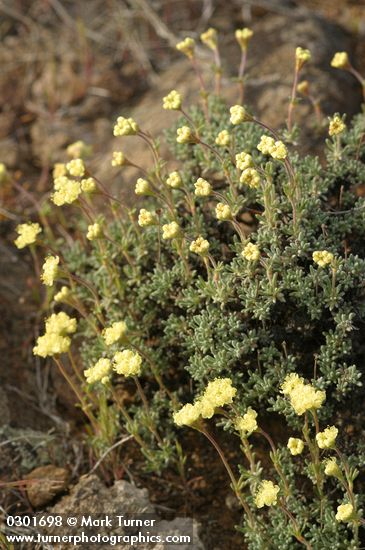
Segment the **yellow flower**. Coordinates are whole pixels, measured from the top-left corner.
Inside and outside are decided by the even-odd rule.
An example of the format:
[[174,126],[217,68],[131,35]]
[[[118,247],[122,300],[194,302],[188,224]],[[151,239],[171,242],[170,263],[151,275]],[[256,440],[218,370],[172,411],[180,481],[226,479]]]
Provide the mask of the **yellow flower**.
[[235,161],[236,159],[236,167],[241,170],[245,170],[245,169],[253,166],[253,162],[252,157],[251,155],[245,152],[241,152],[241,153],[236,154]]
[[176,189],[180,188],[182,184],[182,180],[180,175],[178,171],[174,171],[170,173],[166,180],[166,184],[172,188]]
[[67,352],[69,350],[71,343],[71,339],[66,336],[62,336],[55,333],[44,334],[45,335],[38,337],[36,346],[34,346],[33,350],[33,354],[42,357],[52,356]]
[[342,478],[342,473],[339,467],[335,458],[330,458],[325,461],[325,467],[324,471],[327,476],[332,476],[338,478]]
[[201,236],[200,236],[190,244],[190,251],[197,254],[202,256],[206,256],[208,254],[209,248],[209,242]]
[[96,189],[96,184],[95,180],[91,177],[83,179],[82,179],[80,183],[82,191],[89,194],[93,193]]
[[324,449],[329,449],[334,447],[335,445],[335,441],[338,434],[338,429],[334,426],[330,426],[332,427],[327,427],[323,432],[319,432],[316,436],[316,440],[319,448]]
[[183,41],[179,42],[176,46],[176,49],[184,54],[189,58],[193,58],[195,50],[195,40],[189,37],[186,37]]
[[248,116],[243,106],[239,105],[235,105],[230,108],[230,120],[233,125],[237,125],[245,121],[246,120],[248,120]]
[[354,510],[352,505],[349,503],[345,504],[343,504],[338,506],[336,516],[335,516],[337,521],[347,522],[351,520],[352,519]]
[[282,141],[275,141],[274,145],[273,146],[270,151],[270,154],[274,159],[279,160],[284,160],[287,156],[287,149],[285,145]]
[[66,164],[62,163],[55,163],[54,165],[52,174],[54,179],[55,179],[61,176],[65,176],[67,175],[67,171]]
[[16,227],[16,231],[19,235],[14,242],[15,246],[19,249],[21,249],[28,245],[32,244],[36,242],[37,236],[42,230],[38,223],[24,223],[26,224],[21,224]]
[[340,117],[340,116],[336,114],[333,118],[330,119],[329,130],[329,134],[330,136],[337,135],[341,133],[346,129],[346,125]]
[[246,412],[243,416],[236,419],[235,425],[237,430],[243,433],[245,437],[249,436],[252,433],[257,430],[258,426],[256,419],[257,417],[257,412],[250,407],[249,407]]
[[100,358],[95,365],[84,371],[84,375],[87,381],[87,383],[92,384],[100,381],[103,385],[109,381],[111,372],[111,361],[106,358]]
[[224,204],[222,203],[218,203],[215,208],[215,212],[217,219],[222,221],[231,219],[232,217],[232,213],[230,208],[229,205]]
[[54,181],[54,186],[55,192],[52,196],[52,200],[57,206],[61,206],[65,204],[69,204],[73,203],[77,199],[81,192],[81,185],[79,181],[70,179],[66,176],[59,176]]
[[75,158],[77,159],[73,159],[67,163],[66,167],[68,172],[71,176],[78,177],[83,177],[85,173],[85,166],[83,160],[80,158]]
[[350,63],[349,58],[347,52],[336,52],[334,56],[331,61],[331,66],[335,68],[341,69],[345,69],[349,67],[350,67]]
[[198,179],[194,184],[195,190],[195,194],[196,196],[205,197],[210,195],[212,190],[211,184],[209,182],[202,178],[198,178]]
[[291,374],[287,375],[282,385],[281,386],[281,390],[284,395],[290,395],[295,388],[304,384],[304,379],[301,377],[296,373],[289,373]]
[[200,408],[198,403],[194,404],[194,405],[189,403],[185,405],[178,411],[173,414],[173,418],[174,422],[177,426],[191,425],[199,419],[200,415]]
[[138,219],[138,223],[141,227],[145,227],[153,225],[156,225],[157,221],[155,215],[145,209],[141,209],[139,213]]
[[102,231],[99,223],[95,223],[93,224],[88,226],[87,236],[86,234],[87,239],[91,241],[96,239],[99,237],[100,237]]
[[254,34],[252,30],[248,28],[244,28],[242,29],[237,29],[235,32],[235,37],[242,50],[246,50],[248,45],[249,40],[252,38],[253,34]]
[[181,108],[182,102],[182,98],[181,94],[177,91],[176,90],[172,90],[168,95],[163,98],[163,109],[168,110],[178,110]]
[[68,156],[74,159],[83,158],[89,157],[92,151],[92,147],[86,144],[82,140],[78,140],[67,147],[67,152]]
[[148,181],[142,178],[138,178],[136,183],[135,190],[135,194],[138,195],[147,195],[151,193],[151,189]]
[[61,302],[66,301],[69,297],[71,293],[71,292],[69,288],[65,286],[62,286],[59,292],[55,294],[54,299],[55,302]]
[[127,330],[127,324],[123,321],[117,321],[119,322],[114,322],[111,326],[104,329],[102,335],[106,345],[109,346],[119,341],[125,334]]
[[308,410],[315,409],[319,409],[322,405],[325,400],[326,396],[325,391],[315,390],[311,385],[307,384],[299,384],[290,392],[290,401],[293,408],[297,415],[302,415]]
[[304,95],[308,95],[309,91],[309,82],[306,80],[302,80],[297,86],[297,92],[302,94]]
[[122,166],[125,162],[125,156],[123,152],[119,151],[115,151],[114,153],[113,151],[111,165],[114,167]]
[[245,247],[242,252],[242,257],[248,260],[249,261],[257,261],[260,257],[260,251],[258,246],[252,243],[248,243]]
[[177,136],[176,141],[179,143],[195,143],[196,139],[190,127],[186,126],[183,126],[177,129]]
[[277,497],[280,490],[279,486],[274,484],[272,481],[267,480],[263,480],[260,485],[255,497],[255,503],[257,508],[261,508],[265,506],[271,506],[277,504]]
[[48,256],[45,261],[43,265],[42,270],[41,279],[44,284],[48,286],[52,286],[57,275],[58,271],[59,257],[57,256]]
[[257,145],[257,149],[262,152],[263,155],[271,154],[271,151],[275,144],[275,140],[271,137],[264,135],[262,135],[259,144]]
[[200,36],[201,41],[209,48],[212,50],[216,50],[217,49],[218,39],[218,35],[216,29],[210,27],[207,31],[203,32]]
[[222,130],[217,136],[215,140],[215,143],[219,146],[227,146],[230,144],[231,138],[231,137],[228,131],[226,130]]
[[113,133],[115,137],[121,136],[134,135],[138,133],[139,129],[138,125],[133,118],[127,118],[119,116],[113,130]]
[[77,326],[77,320],[68,316],[65,312],[60,312],[56,314],[52,314],[49,318],[46,319],[45,325],[46,333],[48,334],[52,333],[57,334],[64,336],[75,333],[76,332]]
[[113,360],[113,368],[118,374],[122,374],[127,377],[132,376],[137,376],[140,374],[142,366],[142,357],[137,353],[127,349],[122,351],[115,354]]
[[334,258],[334,255],[330,252],[324,250],[322,251],[317,251],[313,252],[312,257],[314,262],[318,264],[322,268],[332,263]]
[[210,382],[209,382],[201,398],[197,402],[201,412],[200,413],[203,418],[211,418],[214,414],[216,408],[232,403],[233,399],[237,392],[236,388],[232,387],[232,381],[228,378],[217,378]]
[[180,227],[177,222],[171,222],[171,223],[163,225],[162,228],[163,233],[162,236],[163,239],[168,240],[172,239],[177,238],[181,235],[181,231]]
[[297,47],[295,53],[296,61],[298,68],[301,68],[304,64],[305,63],[311,59],[311,54],[310,50],[301,48],[302,47]]
[[240,177],[240,182],[245,184],[252,188],[258,188],[260,184],[260,176],[258,172],[258,171],[253,168],[246,168],[242,173]]
[[287,446],[293,456],[300,455],[302,452],[304,448],[304,443],[301,439],[297,438],[290,437],[288,441],[288,442]]

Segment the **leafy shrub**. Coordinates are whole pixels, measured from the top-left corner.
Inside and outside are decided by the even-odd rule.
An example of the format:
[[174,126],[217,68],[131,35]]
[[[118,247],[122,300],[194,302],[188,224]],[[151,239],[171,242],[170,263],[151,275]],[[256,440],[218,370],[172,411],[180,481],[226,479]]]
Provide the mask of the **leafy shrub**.
[[[355,117],[348,129],[337,114],[331,119],[324,163],[314,156],[302,157],[295,142],[299,131],[291,122],[296,100],[295,88],[290,102],[288,127],[277,134],[239,104],[229,109],[219,94],[208,94],[202,89],[203,108],[184,109],[177,91],[164,98],[164,107],[180,112],[181,118],[165,135],[175,161],[169,169],[160,155],[158,143],[133,120],[119,117],[113,131],[116,137],[130,135],[144,140],[153,153],[154,165],[148,170],[141,166],[135,194],[144,196],[143,209],[128,208],[88,171],[82,143],[70,150],[76,157],[66,165],[56,166],[54,202],[59,206],[72,202],[84,214],[64,220],[69,237],[52,241],[48,235],[43,242],[52,246],[52,256],[45,261],[42,277],[47,286],[65,285],[51,300],[51,308],[58,312],[60,302],[77,311],[78,325],[63,312],[51,315],[34,351],[41,356],[53,356],[75,392],[93,428],[90,442],[97,456],[106,451],[125,429],[136,438],[146,459],[146,469],[161,472],[168,465],[176,466],[184,479],[185,452],[178,440],[184,423],[201,432],[213,443],[226,467],[232,487],[245,512],[240,528],[250,549],[287,548],[339,549],[358,548],[364,496],[353,488],[365,455],[358,425],[351,439],[344,430],[350,405],[355,416],[361,409],[362,324],[364,320],[365,226],[365,204],[360,191],[365,177],[364,113]],[[243,456],[236,474],[207,426],[213,422],[239,440]],[[295,82],[310,53],[299,48],[296,53]],[[116,150],[111,164],[116,168],[137,162]],[[258,458],[254,448],[263,437],[271,467]],[[195,69],[199,71],[192,42],[184,42],[179,48],[191,58]],[[39,226],[18,231],[33,246]],[[220,75],[216,44],[205,41],[215,52],[217,87]],[[246,55],[248,39],[238,36],[242,54]],[[122,384],[130,398],[122,398],[115,389]],[[77,377],[68,374],[64,352]],[[274,425],[278,440],[274,442],[268,433]],[[80,377],[78,364],[84,366],[86,381]],[[99,195],[105,200],[99,215]],[[238,80],[242,93],[243,73]]]

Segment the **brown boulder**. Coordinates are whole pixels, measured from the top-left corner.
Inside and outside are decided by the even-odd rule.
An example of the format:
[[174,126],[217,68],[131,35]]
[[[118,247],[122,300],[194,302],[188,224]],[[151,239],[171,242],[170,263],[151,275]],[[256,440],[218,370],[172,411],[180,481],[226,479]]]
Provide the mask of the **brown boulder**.
[[68,471],[64,468],[57,467],[53,465],[49,465],[36,468],[33,471],[26,475],[24,479],[31,482],[27,485],[27,493],[29,501],[34,508],[40,508],[50,503],[54,498],[56,496],[65,491],[68,487],[70,475]]

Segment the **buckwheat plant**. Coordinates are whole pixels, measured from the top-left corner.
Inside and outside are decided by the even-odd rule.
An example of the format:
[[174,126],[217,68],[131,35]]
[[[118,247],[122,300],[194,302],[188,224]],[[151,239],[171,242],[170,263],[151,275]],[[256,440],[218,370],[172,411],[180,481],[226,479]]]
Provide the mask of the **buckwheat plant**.
[[[211,442],[227,471],[227,479],[243,510],[239,528],[249,549],[360,549],[363,526],[364,482],[359,474],[364,467],[365,449],[361,419],[363,393],[361,374],[363,363],[365,209],[363,188],[365,181],[365,118],[363,112],[347,123],[337,112],[329,120],[323,142],[325,161],[301,154],[288,137],[295,129],[296,92],[308,90],[297,82],[304,63],[310,63],[311,52],[298,46],[293,56],[294,78],[286,125],[271,129],[240,102],[228,106],[221,96],[221,64],[216,30],[210,29],[200,39],[214,54],[215,92],[209,92],[203,79],[194,40],[188,37],[176,46],[189,59],[199,78],[202,106],[188,107],[178,90],[173,90],[161,101],[161,108],[177,111],[176,125],[165,132],[172,156],[167,163],[160,155],[158,141],[144,129],[143,121],[120,115],[114,125],[115,146],[110,169],[122,171],[129,164],[139,172],[134,191],[144,201],[139,208],[128,208],[120,198],[120,190],[98,180],[89,170],[87,157],[74,152],[90,150],[79,142],[70,148],[72,159],[55,167],[52,201],[56,209],[67,210],[61,233],[54,239],[36,223],[19,225],[16,246],[45,246],[41,280],[46,287],[50,310],[43,333],[37,340],[33,353],[42,357],[52,356],[87,416],[92,447],[96,456],[104,456],[126,431],[134,437],[146,460],[146,469],[163,473],[165,467],[176,467],[186,487],[186,463],[190,450],[182,442],[188,429],[194,429]],[[152,165],[147,168],[122,152],[125,139],[142,140],[151,152]],[[241,100],[248,46],[253,34],[248,28],[235,32],[242,53],[238,81]],[[227,432],[236,460],[231,465],[219,438],[219,428]],[[336,54],[331,64],[350,71],[363,82],[344,54]],[[113,473],[118,470],[118,454],[113,454]]]

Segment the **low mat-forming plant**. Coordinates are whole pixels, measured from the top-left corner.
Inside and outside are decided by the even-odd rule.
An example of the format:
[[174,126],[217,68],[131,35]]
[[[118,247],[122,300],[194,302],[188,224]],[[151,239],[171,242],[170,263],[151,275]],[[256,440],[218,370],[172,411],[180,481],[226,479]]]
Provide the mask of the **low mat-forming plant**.
[[[318,101],[310,94],[308,81],[300,80],[301,70],[310,60],[310,51],[298,47],[295,54],[295,73],[285,129],[271,129],[243,105],[247,50],[253,33],[248,29],[237,30],[236,36],[242,55],[237,80],[240,103],[229,108],[221,96],[221,64],[216,30],[210,28],[201,38],[214,54],[215,93],[207,91],[191,37],[176,46],[189,58],[200,82],[202,107],[186,108],[179,92],[173,89],[163,100],[163,108],[178,112],[177,126],[165,132],[174,160],[167,162],[160,155],[159,142],[132,118],[119,117],[115,124],[116,149],[110,162],[114,170],[133,165],[140,173],[134,193],[144,199],[143,209],[128,208],[107,184],[98,180],[88,169],[89,148],[80,141],[69,147],[70,162],[55,165],[53,201],[62,230],[56,238],[42,213],[44,229],[36,222],[19,225],[17,247],[29,245],[36,259],[35,244],[48,250],[40,275],[53,313],[45,320],[45,330],[33,348],[36,355],[53,358],[72,389],[88,420],[89,440],[96,456],[117,476],[119,461],[118,438],[126,431],[135,438],[146,460],[146,469],[162,473],[165,467],[176,467],[186,488],[186,461],[190,450],[182,444],[184,425],[199,432],[211,442],[225,466],[230,484],[244,512],[240,529],[250,549],[359,549],[363,520],[360,470],[364,465],[365,452],[360,426],[354,425],[352,438],[345,426],[351,404],[355,421],[361,408],[362,325],[364,321],[364,285],[365,204],[361,194],[365,173],[364,114],[356,116],[349,127],[338,113],[330,119],[323,163],[313,156],[302,157],[297,145],[300,132],[294,123],[298,92],[313,104],[318,133],[325,123]],[[127,158],[119,146],[126,137],[143,140],[151,152],[152,167],[138,166],[138,159]],[[237,464],[229,464],[223,446],[217,442],[217,428],[224,430],[241,454]],[[365,85],[343,51],[335,54],[331,65],[350,71]],[[63,208],[71,203],[76,215],[65,218]]]

